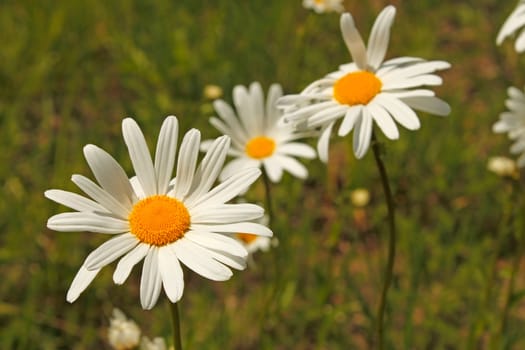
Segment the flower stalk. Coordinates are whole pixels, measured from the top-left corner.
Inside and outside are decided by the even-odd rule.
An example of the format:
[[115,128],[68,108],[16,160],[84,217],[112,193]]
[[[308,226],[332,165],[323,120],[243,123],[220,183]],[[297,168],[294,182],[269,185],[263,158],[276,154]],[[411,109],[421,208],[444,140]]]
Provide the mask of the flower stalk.
[[395,213],[395,209],[394,202],[385,166],[381,158],[381,154],[380,145],[376,138],[374,131],[372,134],[372,145],[374,156],[378,170],[380,174],[382,184],[388,210],[388,220],[389,230],[387,263],[385,268],[384,275],[383,285],[378,306],[376,322],[376,333],[377,349],[382,350],[384,347],[384,317],[387,301],[387,296],[393,277],[393,271],[396,252],[396,236]]
[[181,334],[180,327],[180,319],[178,307],[178,303],[175,303],[169,302],[172,321],[173,327],[173,339],[174,349],[177,350],[182,350]]

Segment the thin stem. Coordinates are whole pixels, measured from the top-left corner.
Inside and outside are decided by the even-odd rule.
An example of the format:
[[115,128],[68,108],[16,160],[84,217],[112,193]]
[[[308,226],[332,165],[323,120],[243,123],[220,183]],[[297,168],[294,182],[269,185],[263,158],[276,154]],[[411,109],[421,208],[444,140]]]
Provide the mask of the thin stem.
[[[518,244],[518,249],[514,256],[509,283],[506,293],[503,307],[499,324],[498,332],[495,338],[495,345],[499,347],[507,327],[508,317],[511,307],[512,299],[514,292],[516,279],[519,269],[521,260],[525,252],[525,230],[524,223],[522,218],[514,218],[518,220],[516,239]],[[521,198],[522,212],[525,205],[525,201]],[[512,190],[517,191],[520,190],[519,186],[515,186]]]
[[273,214],[272,203],[271,188],[271,184],[268,176],[265,170],[263,169],[262,173],[265,192],[266,203],[266,207],[268,214],[269,221],[269,225],[274,222],[273,221]]
[[173,324],[173,337],[174,349],[177,350],[182,350],[181,338],[180,325],[180,320],[178,308],[178,303],[173,303],[169,302],[170,306],[171,315]]
[[387,264],[385,268],[384,277],[384,283],[381,294],[377,313],[376,326],[376,336],[378,347],[380,350],[384,348],[384,316],[387,300],[387,296],[393,277],[393,272],[396,250],[396,231],[394,205],[393,197],[390,187],[386,170],[381,158],[380,150],[380,146],[374,133],[372,133],[372,146],[375,160],[379,171],[384,192],[388,210],[389,235]]

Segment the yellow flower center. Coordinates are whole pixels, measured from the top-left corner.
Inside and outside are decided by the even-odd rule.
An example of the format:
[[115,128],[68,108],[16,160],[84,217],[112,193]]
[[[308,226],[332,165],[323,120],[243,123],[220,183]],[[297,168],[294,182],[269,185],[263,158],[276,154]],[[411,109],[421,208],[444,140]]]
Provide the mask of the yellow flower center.
[[352,106],[361,104],[365,105],[369,102],[381,91],[382,83],[373,73],[366,71],[360,71],[347,74],[335,82],[333,89],[334,98],[340,103]]
[[245,243],[245,244],[249,244],[256,240],[257,239],[257,235],[252,234],[248,233],[237,233],[236,235],[238,239],[239,239]]
[[272,155],[275,149],[275,141],[272,139],[265,136],[258,136],[249,140],[246,145],[245,150],[247,155],[253,158],[260,159],[268,157]]
[[179,239],[184,236],[190,225],[190,215],[185,205],[176,199],[163,195],[155,195],[146,198],[136,203],[133,208],[129,216],[130,230],[140,241],[151,245],[160,246],[166,245]]

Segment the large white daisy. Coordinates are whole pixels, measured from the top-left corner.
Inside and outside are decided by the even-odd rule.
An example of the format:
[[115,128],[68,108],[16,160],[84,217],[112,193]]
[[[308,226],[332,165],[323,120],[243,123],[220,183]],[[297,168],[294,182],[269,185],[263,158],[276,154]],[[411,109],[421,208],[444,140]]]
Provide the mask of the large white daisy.
[[181,142],[177,164],[176,177],[172,180],[177,148],[178,122],[174,116],[166,118],[161,128],[153,162],[144,137],[136,122],[128,117],[122,124],[123,135],[136,175],[130,180],[123,169],[112,156],[97,146],[87,145],[84,149],[84,155],[98,184],[81,175],[73,175],[72,180],[89,198],[70,192],[55,189],[46,191],[44,196],[77,211],[54,215],[47,221],[48,228],[59,231],[89,231],[107,234],[115,236],[89,254],[73,281],[67,295],[68,302],[74,302],[103,267],[120,258],[113,276],[115,284],[123,284],[134,266],[144,258],[140,286],[140,298],[143,309],[150,309],[155,305],[162,288],[171,302],[175,303],[182,297],[184,286],[183,273],[180,262],[204,277],[217,281],[228,280],[232,274],[230,267],[243,270],[246,265],[247,251],[232,235],[238,232],[248,232],[269,237],[273,234],[267,227],[249,221],[263,216],[263,207],[251,204],[225,204],[260,177],[260,170],[256,168],[241,170],[215,187],[213,185],[222,169],[230,141],[227,136],[215,139],[198,167],[200,132],[195,129],[188,131]]
[[497,133],[508,133],[509,138],[514,141],[513,145],[509,148],[512,154],[520,154],[517,160],[518,167],[525,167],[525,93],[517,88],[511,86],[508,90],[508,98],[504,103],[509,110],[500,114],[499,119],[493,126],[493,131]]
[[516,51],[520,53],[525,51],[525,30],[522,28],[525,27],[525,0],[520,0],[516,7],[504,23],[497,36],[496,42],[498,46],[508,37],[512,35],[517,32],[519,32],[516,39],[514,46]]
[[348,13],[342,14],[340,22],[343,38],[354,62],[343,65],[337,71],[329,74],[325,77],[312,83],[299,94],[283,96],[278,102],[279,106],[285,109],[284,121],[301,128],[321,128],[321,134],[318,143],[319,158],[326,162],[328,158],[328,147],[330,135],[336,121],[342,119],[338,132],[339,136],[345,136],[354,128],[353,147],[356,158],[362,158],[369,148],[374,121],[388,139],[398,139],[399,132],[395,122],[410,130],[414,130],[420,128],[420,121],[413,109],[446,116],[450,111],[448,104],[436,97],[433,91],[420,87],[440,85],[443,80],[432,72],[450,67],[449,63],[442,61],[426,61],[420,58],[402,57],[384,61],[389,41],[390,30],[395,14],[395,7],[387,6],[379,15],[374,24],[366,47],[354,23],[352,16]]
[[[292,125],[282,125],[278,122],[282,116],[282,112],[276,107],[276,100],[282,96],[282,89],[280,85],[274,83],[269,89],[267,99],[265,104],[262,88],[258,82],[253,82],[248,89],[241,85],[235,86],[233,90],[233,100],[237,114],[231,106],[222,100],[214,100],[214,107],[219,117],[210,117],[210,123],[221,132],[231,138],[232,144],[229,154],[235,158],[226,165],[219,178],[223,180],[242,169],[253,167],[263,167],[272,182],[279,182],[284,170],[299,178],[306,178],[308,174],[306,167],[293,157],[301,157],[309,159],[316,158],[315,150],[306,144],[295,140],[311,135],[311,133],[297,132]],[[210,145],[210,141],[204,141],[202,147],[205,151]]]

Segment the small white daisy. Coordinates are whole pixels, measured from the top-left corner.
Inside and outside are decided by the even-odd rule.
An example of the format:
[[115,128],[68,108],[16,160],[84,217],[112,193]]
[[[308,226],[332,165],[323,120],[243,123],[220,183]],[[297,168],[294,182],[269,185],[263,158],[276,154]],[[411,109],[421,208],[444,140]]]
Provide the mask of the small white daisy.
[[338,136],[345,136],[354,128],[353,147],[356,158],[362,158],[369,148],[374,121],[388,139],[398,139],[399,132],[395,122],[410,130],[414,130],[420,128],[420,121],[413,109],[440,115],[448,115],[450,111],[449,105],[435,96],[433,91],[420,87],[440,85],[443,80],[432,72],[450,67],[449,63],[442,61],[426,61],[420,58],[402,57],[384,61],[389,41],[390,30],[395,14],[395,7],[387,6],[378,16],[373,26],[367,48],[361,37],[350,14],[346,13],[341,16],[340,24],[343,37],[354,63],[342,65],[338,71],[328,74],[325,78],[315,81],[303,90],[300,94],[284,96],[278,100],[279,107],[285,109],[283,120],[291,123],[299,128],[322,128],[318,143],[319,158],[326,163],[328,156],[328,147],[330,135],[336,121],[342,119],[338,132]]
[[506,20],[504,23],[497,36],[496,42],[498,46],[508,37],[519,31],[517,38],[515,42],[515,50],[520,53],[525,51],[525,30],[522,29],[525,25],[525,0],[520,0],[514,10]]
[[511,154],[520,154],[517,160],[518,167],[525,167],[525,93],[517,88],[511,86],[508,90],[508,98],[505,102],[506,107],[510,110],[500,114],[499,119],[493,126],[493,131],[497,133],[508,133],[508,137],[515,142],[510,149]]
[[519,171],[516,162],[512,159],[505,157],[499,156],[494,157],[490,157],[487,163],[487,169],[492,172],[502,177],[519,178]]
[[152,340],[145,336],[143,336],[140,345],[139,350],[167,350],[167,347],[165,342],[163,338],[159,337],[156,337]]
[[260,175],[260,170],[256,168],[241,170],[215,187],[212,187],[222,169],[229,147],[229,139],[226,135],[215,140],[198,166],[197,162],[201,133],[195,129],[188,131],[182,140],[176,165],[176,178],[171,180],[177,151],[178,121],[174,116],[166,118],[161,128],[153,161],[150,155],[144,136],[136,122],[129,117],[122,122],[123,135],[136,175],[130,181],[122,168],[113,157],[97,146],[91,145],[84,146],[84,154],[98,184],[81,175],[72,175],[72,181],[91,198],[56,189],[46,191],[44,196],[77,211],[55,215],[48,220],[47,227],[57,231],[89,231],[108,234],[115,236],[89,254],[73,281],[67,295],[67,300],[72,303],[87,287],[103,267],[120,258],[113,276],[115,284],[123,284],[134,266],[144,258],[140,286],[141,305],[145,309],[150,309],[155,305],[162,288],[171,302],[176,303],[182,296],[184,287],[183,272],[180,262],[203,277],[218,281],[230,279],[232,272],[229,267],[243,270],[246,265],[247,251],[232,235],[237,232],[248,232],[269,237],[273,234],[267,227],[250,221],[263,216],[264,210],[259,206],[251,204],[225,204],[254,182]]
[[316,13],[333,12],[343,12],[344,10],[343,4],[343,0],[303,0],[303,7],[307,9],[313,9]]
[[113,311],[113,315],[110,321],[110,326],[108,330],[108,340],[113,349],[120,350],[132,349],[139,345],[141,331],[137,324],[132,320],[127,318],[121,310],[115,308]]
[[[272,182],[279,182],[284,170],[299,178],[306,178],[308,174],[307,168],[293,157],[301,157],[309,159],[316,158],[315,150],[306,144],[295,140],[311,135],[311,133],[298,133],[292,125],[282,125],[278,122],[282,116],[282,112],[275,106],[276,100],[282,96],[282,89],[280,85],[274,83],[269,90],[265,105],[262,87],[257,81],[250,85],[249,89],[240,85],[233,87],[233,101],[236,108],[237,114],[229,104],[222,100],[214,100],[214,107],[220,118],[214,117],[210,118],[210,123],[221,132],[231,138],[232,144],[229,154],[235,158],[225,166],[219,178],[223,180],[242,169],[254,167],[258,168],[263,167]],[[204,141],[201,146],[203,150],[208,150],[211,141]]]

